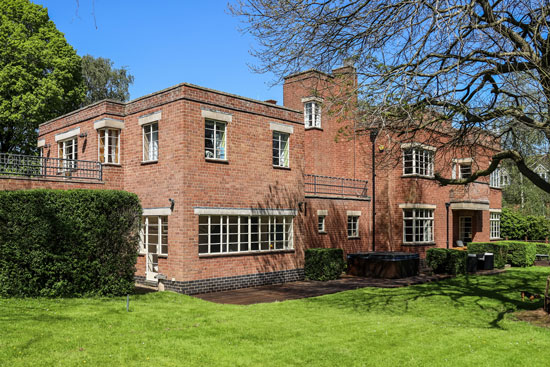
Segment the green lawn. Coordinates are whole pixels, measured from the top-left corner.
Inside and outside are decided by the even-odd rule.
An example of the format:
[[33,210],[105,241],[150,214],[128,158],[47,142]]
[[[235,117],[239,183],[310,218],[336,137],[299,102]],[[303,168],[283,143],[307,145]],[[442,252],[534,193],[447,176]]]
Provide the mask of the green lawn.
[[246,306],[220,305],[169,292],[131,296],[130,313],[126,312],[125,298],[107,299],[0,299],[0,366],[191,366],[240,366],[309,366],[463,366],[540,366],[550,364],[550,329],[539,328],[515,319],[511,312],[522,309],[537,309],[543,302],[521,303],[519,289],[542,293],[550,268],[528,268],[508,271],[502,275],[464,277],[428,284],[397,289],[383,289],[369,288],[302,300]]

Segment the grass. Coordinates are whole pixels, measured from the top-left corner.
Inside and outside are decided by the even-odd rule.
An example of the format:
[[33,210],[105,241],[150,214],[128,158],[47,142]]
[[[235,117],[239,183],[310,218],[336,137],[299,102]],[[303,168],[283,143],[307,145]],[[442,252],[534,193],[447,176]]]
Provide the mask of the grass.
[[533,268],[513,269],[501,275],[460,277],[435,283],[396,289],[368,288],[308,299],[247,306],[220,305],[169,292],[131,296],[130,313],[126,312],[125,298],[101,299],[0,299],[0,366],[286,366],[502,366],[549,365],[550,329],[539,328],[515,319],[513,311],[540,308],[543,302],[521,302],[520,289],[542,294],[550,268]]

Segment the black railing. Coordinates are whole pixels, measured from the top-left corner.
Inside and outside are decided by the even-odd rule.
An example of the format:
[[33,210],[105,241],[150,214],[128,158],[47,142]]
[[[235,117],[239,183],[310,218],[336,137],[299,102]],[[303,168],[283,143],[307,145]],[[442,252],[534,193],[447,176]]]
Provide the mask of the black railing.
[[23,155],[0,153],[0,176],[13,176],[40,177],[50,177],[76,179],[98,180],[102,181],[102,166],[100,162],[94,161],[76,160],[44,157]]
[[368,180],[363,180],[351,179],[334,177],[315,175],[305,174],[304,177],[305,193],[320,196],[354,197],[367,198],[367,188]]

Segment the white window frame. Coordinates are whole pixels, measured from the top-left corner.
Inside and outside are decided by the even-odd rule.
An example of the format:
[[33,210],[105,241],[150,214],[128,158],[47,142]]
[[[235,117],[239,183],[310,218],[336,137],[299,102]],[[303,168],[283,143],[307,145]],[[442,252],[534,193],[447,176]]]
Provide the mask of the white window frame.
[[500,223],[501,213],[499,212],[490,212],[490,239],[500,239]]
[[[60,161],[60,168],[65,169],[77,169],[77,164],[76,160],[78,159],[78,140],[76,136],[71,138],[59,141],[58,142],[58,157],[64,161]],[[71,147],[71,153],[67,153],[68,147]]]
[[[434,209],[420,208],[403,208],[403,243],[408,244],[417,244],[434,243],[435,234],[434,231]],[[407,229],[411,229],[411,233],[407,234]],[[413,236],[408,241],[407,236]]]
[[[205,119],[205,151],[205,159],[220,160],[224,161],[228,159],[227,148],[227,122],[220,121],[211,119]],[[213,153],[207,148],[206,143],[209,140],[206,135],[206,130],[210,128],[207,127],[208,123],[213,125],[213,138],[212,142],[213,146]],[[223,125],[223,141],[221,145],[221,150],[223,150],[223,156],[220,155],[217,147],[218,143],[217,132],[220,131]],[[213,154],[210,156],[208,155]]]
[[[142,148],[143,154],[142,156],[143,162],[153,162],[158,161],[159,151],[159,132],[158,121],[153,121],[153,122],[142,125]],[[155,130],[157,134],[156,147],[153,138]],[[149,128],[149,132],[145,131]],[[156,127],[156,130],[153,129]]]
[[[219,255],[239,253],[273,252],[278,251],[293,250],[294,246],[293,239],[293,216],[265,215],[199,215],[199,227],[198,250],[199,256],[210,255]],[[219,227],[219,232],[213,232],[213,226]],[[219,242],[214,241],[219,237]]]
[[326,233],[326,215],[318,215],[318,233]]
[[321,128],[321,106],[319,102],[315,101],[308,101],[304,103],[304,123],[306,128]]
[[[146,254],[148,251],[149,245],[156,245],[157,250],[156,253],[159,256],[168,257],[168,245],[169,241],[168,234],[168,216],[164,215],[142,215],[142,224],[140,232],[140,254]],[[158,229],[157,230],[157,237],[158,243],[149,243],[149,233],[150,225],[156,225]]]
[[[290,134],[278,131],[273,131],[273,155],[272,162],[274,167],[280,167],[289,168],[289,164],[290,158],[289,156],[290,152],[290,147],[289,140]],[[278,150],[278,155],[275,155],[275,150]]]
[[[104,128],[97,129],[98,139],[98,160],[103,164],[120,164],[120,155],[121,147],[120,143],[121,133],[121,129],[106,127]],[[115,161],[111,162],[108,161],[110,156],[108,153],[111,143],[111,138],[115,131],[117,135],[115,145],[112,149],[115,149],[116,154],[114,155]],[[101,133],[104,132],[104,139],[103,156],[101,153]]]
[[403,176],[413,176],[434,177],[434,161],[435,151],[432,149],[427,149],[421,146],[411,146],[403,148]]
[[347,232],[348,238],[358,238],[360,237],[359,232],[359,220],[360,216],[358,215],[348,215],[347,218]]
[[501,176],[501,172],[500,168],[497,167],[493,172],[491,172],[489,180],[489,186],[493,188],[500,188],[502,187]]
[[[459,179],[465,179],[471,177],[472,173],[472,164],[470,163],[459,163],[458,166],[458,175]],[[468,168],[468,172],[466,176],[465,177],[465,172],[462,170],[466,168]]]

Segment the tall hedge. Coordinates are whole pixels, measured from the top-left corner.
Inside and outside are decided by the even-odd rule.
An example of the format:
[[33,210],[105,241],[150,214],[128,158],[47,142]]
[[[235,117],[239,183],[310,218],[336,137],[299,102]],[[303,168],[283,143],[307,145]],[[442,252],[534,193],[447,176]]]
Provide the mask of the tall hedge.
[[504,240],[500,242],[486,242],[468,243],[468,253],[478,254],[488,252],[494,254],[494,268],[504,268],[507,262],[508,250],[508,246]]
[[526,237],[531,240],[543,240],[548,237],[550,237],[550,220],[542,216],[525,215],[510,209],[503,209],[501,215],[501,237],[507,237],[512,240],[524,240]]
[[4,191],[0,193],[0,296],[77,296],[125,294],[133,289],[135,266],[138,252],[139,238],[138,232],[141,214],[140,202],[136,195],[125,192],[105,190],[42,190]]
[[335,279],[338,279],[345,269],[345,263],[342,249],[330,248],[313,248],[305,250],[305,264],[304,266],[305,278],[311,280],[318,280],[323,281]]
[[436,273],[444,273],[456,275],[461,274],[466,274],[467,266],[467,257],[468,253],[464,251],[452,249],[434,248],[426,250],[426,261],[428,266]]
[[536,254],[543,254],[550,255],[550,244],[542,243],[535,243],[536,247]]
[[518,241],[503,241],[502,243],[508,244],[508,261],[512,266],[523,267],[534,265],[533,264],[535,260],[536,250],[537,247],[535,243],[524,242]]

